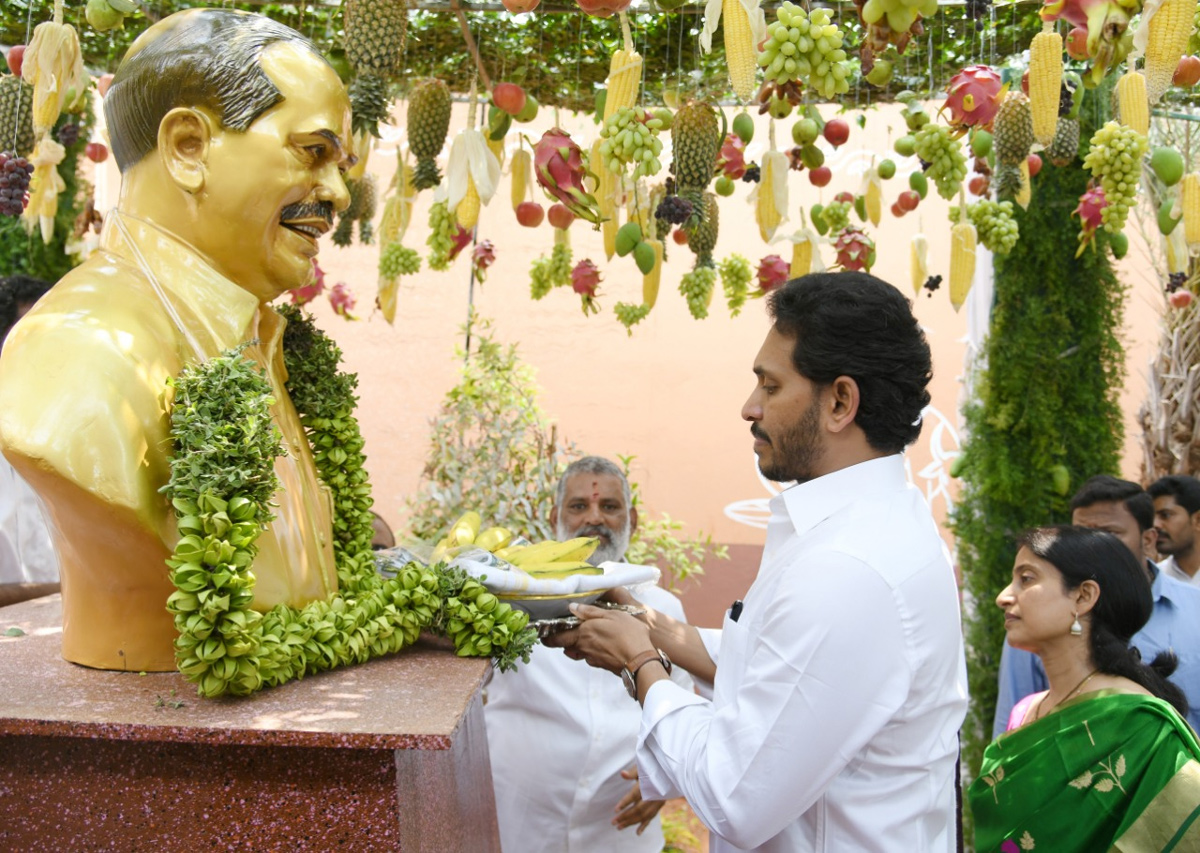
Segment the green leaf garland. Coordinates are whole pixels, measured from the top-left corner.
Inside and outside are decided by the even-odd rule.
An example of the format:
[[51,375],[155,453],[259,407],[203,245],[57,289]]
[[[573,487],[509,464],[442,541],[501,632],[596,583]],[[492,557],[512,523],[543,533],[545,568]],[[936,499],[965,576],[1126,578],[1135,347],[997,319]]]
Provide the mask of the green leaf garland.
[[289,305],[281,310],[289,322],[283,340],[289,391],[312,447],[318,473],[334,497],[334,550],[340,590],[331,600],[316,600],[298,610],[281,604],[262,615],[252,609],[256,539],[273,516],[270,500],[278,487],[273,458],[284,452],[279,433],[271,418],[272,392],[264,375],[242,352],[244,345],[202,364],[187,367],[173,383],[176,395],[170,421],[174,446],[169,484],[163,488],[175,508],[180,539],[167,563],[176,590],[166,601],[180,635],[175,644],[178,669],[206,696],[244,695],[309,674],[399,651],[414,642],[425,628],[452,638],[459,656],[490,656],[502,672],[527,659],[537,636],[524,612],[512,609],[459,569],[409,564],[388,580],[377,574],[371,548],[371,489],[364,466],[363,442],[354,416],[356,376],[339,371],[341,352],[299,309]]

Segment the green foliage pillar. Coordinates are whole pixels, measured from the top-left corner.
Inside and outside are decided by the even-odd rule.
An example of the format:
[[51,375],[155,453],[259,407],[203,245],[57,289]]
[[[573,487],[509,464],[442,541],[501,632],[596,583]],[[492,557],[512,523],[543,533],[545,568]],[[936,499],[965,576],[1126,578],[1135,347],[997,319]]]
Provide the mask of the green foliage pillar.
[[1067,168],[1045,167],[1034,181],[1034,200],[1027,211],[1016,210],[1021,237],[1008,257],[996,257],[995,300],[989,334],[975,376],[974,396],[963,409],[967,436],[961,463],[962,493],[951,518],[967,595],[964,612],[971,704],[962,739],[969,772],[974,775],[990,737],[997,694],[997,670],[1004,637],[1003,618],[993,599],[1010,581],[1016,537],[1028,527],[1069,521],[1068,497],[1089,476],[1117,471],[1123,430],[1117,397],[1123,373],[1123,355],[1118,336],[1123,310],[1123,288],[1114,274],[1104,233],[1098,233],[1095,246],[1076,258],[1078,222],[1070,216],[1087,184],[1087,173],[1076,164]]

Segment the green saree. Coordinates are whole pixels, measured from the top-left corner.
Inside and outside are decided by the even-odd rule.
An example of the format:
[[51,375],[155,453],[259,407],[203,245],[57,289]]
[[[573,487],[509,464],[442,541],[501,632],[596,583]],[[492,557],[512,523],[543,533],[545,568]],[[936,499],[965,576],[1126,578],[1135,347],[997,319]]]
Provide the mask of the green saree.
[[1200,744],[1189,726],[1166,701],[1103,689],[1077,697],[1040,720],[1000,736],[986,749],[979,775],[967,792],[976,824],[976,853],[1071,853],[1200,851]]

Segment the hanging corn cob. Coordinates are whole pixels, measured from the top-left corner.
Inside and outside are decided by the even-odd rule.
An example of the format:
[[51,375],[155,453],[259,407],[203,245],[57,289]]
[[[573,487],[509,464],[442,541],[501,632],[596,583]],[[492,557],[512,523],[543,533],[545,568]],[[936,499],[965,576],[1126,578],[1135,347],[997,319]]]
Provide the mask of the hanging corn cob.
[[1151,3],[1147,3],[1143,9],[1143,21],[1139,28],[1147,31],[1144,68],[1148,100],[1149,104],[1156,104],[1172,83],[1172,78],[1179,62],[1186,49],[1194,27],[1194,15],[1197,4],[1192,0],[1164,0],[1151,12]]
[[793,244],[793,249],[788,278],[792,279],[808,275],[812,270],[813,260],[816,249],[815,241],[809,238],[810,232],[806,231],[798,235]]
[[447,207],[462,228],[469,231],[477,224],[480,208],[492,198],[498,186],[500,175],[500,163],[487,145],[486,134],[475,126],[476,110],[475,88],[472,84],[467,128],[459,132],[451,147],[447,169]]
[[763,154],[761,166],[760,181],[755,191],[756,199],[755,216],[762,239],[766,242],[770,242],[787,209],[787,176],[789,167],[786,155],[773,148]]
[[611,260],[615,253],[616,234],[620,227],[619,214],[615,200],[616,190],[620,177],[609,169],[601,153],[602,139],[598,137],[593,143],[589,158],[589,165],[596,179],[596,187],[594,193],[602,220],[601,227],[606,259]]
[[656,239],[649,239],[645,241],[653,249],[655,261],[653,269],[643,276],[643,304],[649,309],[654,307],[660,287],[662,269],[664,262],[663,245],[661,241]]
[[38,25],[25,52],[22,67],[22,79],[33,87],[32,123],[35,134],[40,137],[50,132],[62,110],[68,90],[83,92],[86,82],[78,36],[74,27],[63,23],[63,0],[55,0],[53,19]]
[[1200,251],[1200,176],[1195,171],[1185,176],[1182,186],[1182,196],[1183,218],[1187,246],[1189,253],[1194,254]]
[[727,68],[733,90],[740,102],[748,104],[756,90],[757,54],[756,47],[766,36],[765,17],[760,6],[761,0],[722,0],[722,14],[724,18],[724,40]]
[[607,93],[605,97],[604,118],[608,120],[618,109],[637,105],[643,63],[642,56],[635,51],[626,13],[622,10],[619,14],[623,38],[623,48],[612,55],[610,62],[610,69],[606,84]]
[[1043,31],[1034,37],[1030,45],[1029,84],[1029,95],[1033,133],[1036,140],[1044,146],[1049,146],[1054,138],[1057,127],[1062,81],[1063,59],[1063,44],[1053,22],[1044,22]]
[[877,169],[873,166],[865,173],[862,194],[864,198],[864,205],[867,218],[873,226],[878,227],[882,216],[882,192],[881,179]]
[[910,246],[910,273],[914,293],[919,294],[929,277],[928,264],[928,241],[923,234],[919,233],[913,236]]
[[1132,65],[1119,79],[1116,87],[1120,122],[1145,137],[1149,130],[1149,104],[1145,76],[1133,69]]
[[54,223],[58,207],[58,195],[66,189],[65,182],[58,172],[57,167],[65,157],[65,148],[49,135],[45,135],[39,141],[28,161],[35,167],[29,186],[29,201],[22,215],[27,229],[31,233],[35,228],[39,228],[44,244],[50,244],[54,233]]
[[511,201],[514,211],[526,200],[528,191],[532,165],[531,153],[525,149],[522,142],[521,147],[513,154],[510,168],[511,186]]
[[976,258],[976,230],[967,217],[965,197],[960,199],[960,221],[953,226],[951,233],[951,252],[949,282],[949,290],[951,303],[957,312],[964,303],[974,278]]
[[1023,160],[1019,166],[1020,182],[1020,187],[1013,199],[1024,209],[1027,209],[1032,197],[1032,188],[1030,172],[1028,160]]

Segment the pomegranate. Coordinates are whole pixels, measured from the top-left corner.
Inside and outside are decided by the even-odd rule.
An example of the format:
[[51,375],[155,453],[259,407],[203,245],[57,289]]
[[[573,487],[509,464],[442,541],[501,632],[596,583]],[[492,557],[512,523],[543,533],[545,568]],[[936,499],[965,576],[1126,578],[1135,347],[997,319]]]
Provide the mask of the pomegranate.
[[492,92],[492,101],[497,108],[512,116],[519,114],[524,109],[526,102],[526,94],[523,88],[514,83],[501,82],[494,86]]
[[987,195],[990,187],[989,179],[985,176],[981,175],[976,175],[968,182],[968,190],[973,195],[981,197]]
[[823,165],[817,168],[809,170],[808,175],[810,183],[817,187],[823,187],[829,184],[832,178],[831,168]]
[[1088,37],[1088,32],[1086,28],[1082,27],[1075,27],[1068,33],[1065,41],[1065,45],[1068,56],[1072,59],[1078,61],[1084,61],[1090,58],[1087,45]]
[[916,209],[921,199],[919,193],[914,190],[907,190],[900,193],[896,202],[904,211],[909,212]]
[[1182,88],[1190,88],[1200,82],[1200,57],[1192,55],[1185,55],[1180,60],[1173,77],[1173,84]]
[[907,211],[899,205],[898,201],[892,204],[890,209],[893,216],[901,219]]
[[554,204],[549,209],[548,214],[548,219],[552,227],[560,229],[567,229],[573,222],[575,217],[565,205],[561,204]]
[[23,57],[26,49],[26,45],[15,45],[9,49],[7,56],[7,63],[10,70],[14,75],[20,77],[22,72]]
[[1191,291],[1184,289],[1179,289],[1169,294],[1168,299],[1172,307],[1176,309],[1181,309],[1186,307],[1192,303],[1194,298]]
[[848,140],[850,132],[850,126],[844,119],[838,118],[834,118],[826,123],[823,130],[823,134],[826,140],[836,148],[844,143]]
[[545,212],[542,206],[536,202],[530,201],[525,201],[518,205],[516,209],[516,216],[520,225],[531,228],[536,227],[541,224],[545,216]]
[[672,237],[675,243],[679,245],[686,245],[688,242],[688,237],[685,231],[681,228],[676,228],[672,233]]
[[85,147],[85,155],[92,161],[96,163],[101,163],[108,159],[108,149],[103,143],[97,142],[89,142]]
[[1043,163],[1042,159],[1038,154],[1034,153],[1028,155],[1027,160],[1030,178],[1035,177],[1041,170]]

